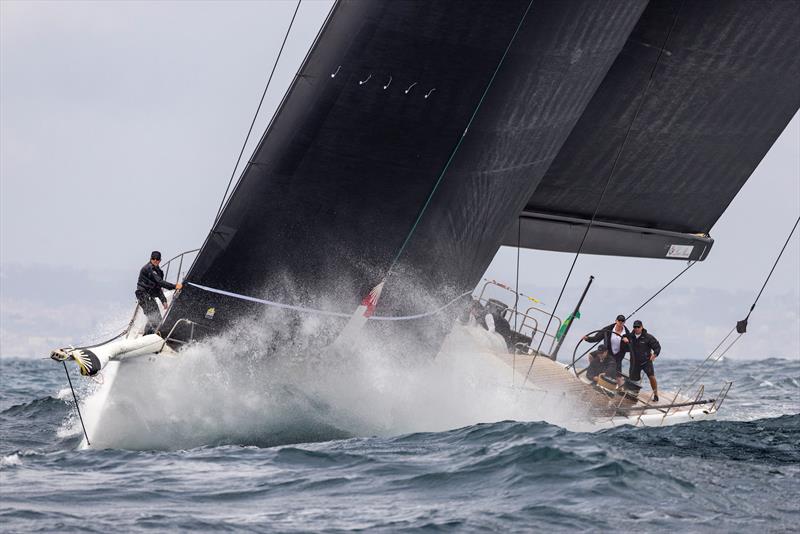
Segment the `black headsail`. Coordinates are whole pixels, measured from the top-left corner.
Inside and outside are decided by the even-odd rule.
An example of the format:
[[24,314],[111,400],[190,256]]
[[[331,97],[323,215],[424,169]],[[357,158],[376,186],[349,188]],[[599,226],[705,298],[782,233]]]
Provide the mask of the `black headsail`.
[[[379,2],[371,1],[338,1],[187,277],[188,282],[315,309],[351,312],[370,288],[383,278],[453,150],[519,27],[518,33],[469,132],[387,284],[378,309],[382,315],[404,315],[423,312],[474,286],[491,260],[506,229],[548,167],[624,43],[644,7],[644,0],[604,3],[592,0],[556,1]],[[258,307],[188,285],[171,308],[161,330],[166,332],[182,317],[207,326],[223,326]],[[210,307],[214,308],[213,319],[205,318]]]
[[[745,2],[654,2],[645,13],[646,1],[544,0],[412,2],[338,1],[186,278],[195,284],[306,308],[351,313],[368,290],[384,278],[402,244],[410,238],[388,280],[378,307],[379,315],[412,315],[434,309],[475,286],[519,214],[535,223],[524,225],[523,246],[569,251],[568,232],[558,239],[541,239],[541,228],[578,226],[593,209],[592,199],[620,141],[654,52],[664,46],[667,28],[674,25],[656,87],[640,118],[647,127],[634,130],[631,147],[614,181],[614,196],[627,199],[600,209],[599,224],[671,232],[691,242],[693,232],[707,232],[791,116],[792,100],[785,81],[759,92],[746,80],[743,85],[714,60],[738,59],[729,69],[749,68],[752,75],[764,52],[740,44],[750,38],[732,15],[744,9]],[[743,132],[744,111],[721,139],[696,138],[694,160],[704,171],[693,181],[680,161],[686,154],[666,151],[657,164],[648,160],[665,142],[693,136],[693,123],[704,131],[728,123],[705,115],[697,106],[677,124],[669,119],[681,116],[687,88],[705,85],[704,95],[739,103],[751,92],[764,116],[749,116],[754,129]],[[215,329],[263,307],[188,285],[173,305],[161,329],[167,332],[181,317]],[[434,320],[370,323],[371,330],[391,339],[408,332],[427,349],[437,348],[453,314],[451,309]],[[781,28],[760,31],[764,50],[795,43],[784,33],[792,29],[787,4],[747,3]],[[759,142],[747,159],[739,158],[726,168],[714,149],[722,138],[737,146],[755,131]],[[631,255],[626,247],[590,240],[588,252]],[[644,200],[653,186],[663,195],[663,213],[648,210]],[[331,329],[313,332],[323,345],[345,321],[334,317]],[[280,321],[295,324],[302,313],[274,309]],[[778,56],[796,84],[796,64],[782,51]],[[694,65],[710,79],[692,84],[685,79]],[[641,170],[650,172],[637,197],[630,191]],[[704,194],[706,204],[680,205],[694,193]],[[443,177],[417,225],[416,220],[439,178]],[[718,51],[735,45],[744,47],[730,58]],[[732,37],[713,36],[727,28],[739,33]],[[687,21],[673,17],[679,7],[687,13]],[[775,97],[782,103],[774,109],[765,103]],[[731,104],[711,111],[725,113],[736,107]]]

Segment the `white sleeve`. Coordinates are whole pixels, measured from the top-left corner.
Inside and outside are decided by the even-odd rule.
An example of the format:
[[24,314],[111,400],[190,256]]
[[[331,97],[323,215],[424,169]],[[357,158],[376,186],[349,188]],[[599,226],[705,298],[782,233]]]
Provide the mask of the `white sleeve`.
[[495,324],[493,316],[490,314],[485,315],[485,320],[487,328],[490,332],[495,332]]

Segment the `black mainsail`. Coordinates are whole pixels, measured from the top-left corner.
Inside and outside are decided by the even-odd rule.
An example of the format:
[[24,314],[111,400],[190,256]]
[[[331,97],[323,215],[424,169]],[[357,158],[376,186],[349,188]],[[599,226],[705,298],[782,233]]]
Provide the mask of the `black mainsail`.
[[[523,219],[521,246],[573,251],[575,229],[581,229],[608,174],[611,156],[620,144],[656,53],[665,49],[656,77],[613,182],[611,199],[627,198],[601,206],[586,252],[667,257],[663,246],[709,244],[708,231],[798,108],[798,15],[796,2],[712,1],[698,4],[669,1],[626,0],[617,2],[513,0],[501,3],[489,0],[416,2],[338,1],[187,275],[187,282],[317,310],[351,312],[371,288],[389,274],[378,311],[386,315],[410,315],[430,310],[475,286],[507,234]],[[189,285],[177,297],[160,330],[165,333],[182,317],[215,330],[256,311],[260,306]],[[384,336],[408,331],[425,346],[437,347],[454,311],[436,320],[370,324]],[[744,12],[757,13],[761,26],[747,27]],[[620,239],[633,232],[644,245],[632,246]],[[398,251],[407,240],[395,267],[388,273]],[[176,336],[188,337],[188,330],[178,326]],[[690,256],[704,258],[699,246]]]
[[[779,1],[754,2],[730,0],[691,2],[675,1],[651,1],[599,88],[522,212],[522,246],[571,252],[577,248],[628,129],[630,134],[582,252],[664,258],[674,243],[694,248],[684,250],[690,259],[703,259],[712,246],[708,233],[800,107],[800,3]],[[505,244],[517,244],[516,230],[505,237]],[[641,112],[632,125],[634,114],[641,102]]]

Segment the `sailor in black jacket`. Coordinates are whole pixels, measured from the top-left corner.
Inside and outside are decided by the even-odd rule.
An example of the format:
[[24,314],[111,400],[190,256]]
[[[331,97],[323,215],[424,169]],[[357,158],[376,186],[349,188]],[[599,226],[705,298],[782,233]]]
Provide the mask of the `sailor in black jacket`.
[[633,324],[634,329],[633,334],[630,338],[629,350],[631,351],[630,366],[630,371],[629,375],[632,380],[637,381],[641,379],[641,372],[647,373],[653,392],[652,401],[658,402],[657,385],[653,362],[661,351],[661,347],[656,338],[645,330],[641,321],[637,320]]
[[161,315],[155,302],[156,298],[160,300],[166,310],[167,302],[162,289],[174,290],[183,288],[181,283],[173,284],[165,281],[163,272],[160,268],[161,256],[160,251],[153,251],[149,262],[142,267],[139,274],[135,296],[147,319],[144,335],[155,333],[158,325],[161,321]]
[[620,314],[616,318],[614,323],[603,328],[595,334],[591,336],[584,336],[583,339],[593,343],[601,341],[609,351],[616,365],[616,372],[615,377],[618,385],[622,384],[624,380],[621,374],[622,366],[622,361],[628,349],[628,341],[630,336],[630,332],[624,324],[626,319],[625,316]]
[[586,370],[586,377],[594,382],[598,382],[598,377],[604,373],[607,377],[612,378],[616,376],[616,363],[610,356],[605,344],[600,344],[595,351],[589,353],[589,365]]

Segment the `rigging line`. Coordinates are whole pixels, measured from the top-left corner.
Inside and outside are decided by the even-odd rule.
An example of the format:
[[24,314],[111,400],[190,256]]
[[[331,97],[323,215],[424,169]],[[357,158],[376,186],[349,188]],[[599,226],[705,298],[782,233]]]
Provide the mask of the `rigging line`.
[[429,205],[436,191],[444,178],[445,174],[459,149],[468,131],[484,101],[512,45],[515,40],[528,13],[534,0],[530,0],[528,5],[500,59],[488,83],[463,132],[451,153],[443,169],[433,187],[410,230],[393,260],[387,272],[387,276],[391,274],[399,259],[409,242],[418,225]]
[[[517,244],[516,267],[515,292],[514,317],[514,332],[519,332],[518,327],[517,329],[518,319],[519,287],[520,250],[521,236],[521,218],[518,216],[518,235]],[[513,348],[512,373],[512,386],[515,382],[516,368],[516,355],[517,351],[515,342]]]
[[88,446],[90,443],[88,435],[81,413],[78,400],[72,384],[70,376],[65,361],[62,361],[63,366],[68,379],[69,386],[75,403],[76,408],[83,431],[86,440]]
[[286,43],[291,29],[294,22],[302,0],[298,0],[291,20],[283,39],[280,49],[276,58],[264,89],[258,106],[239,154],[216,215],[214,221],[215,225],[220,216],[226,199],[242,157],[258,116],[272,79]]
[[744,319],[745,323],[749,318],[763,292],[775,269],[793,234],[797,227],[800,222],[800,215],[794,224],[794,225],[771,269],[759,292],[748,313],[746,318]]
[[517,331],[518,303],[519,303],[519,282],[520,260],[520,253],[521,231],[521,218],[518,217],[518,238],[517,243],[516,266],[515,293],[514,316],[514,331]]
[[728,333],[719,343],[709,354],[704,361],[699,364],[681,384],[678,390],[679,395],[684,389],[685,384],[690,384],[695,380],[695,376],[702,371],[702,370],[712,358],[717,351],[727,340],[735,330],[734,326]]
[[684,391],[688,391],[698,383],[708,372],[711,368],[713,364],[720,360],[736,343],[742,337],[741,333],[726,347],[722,353],[712,360],[711,359],[715,352],[719,349],[735,330],[735,326],[711,352],[706,359],[693,370],[689,377],[682,382],[673,397],[673,404]]
[[626,314],[626,318],[630,318],[638,312],[668,287],[693,266],[698,262],[696,261],[691,261],[687,267],[685,268],[654,294],[649,298],[635,310],[627,315]]
[[[634,311],[626,315],[628,319],[635,315],[639,311],[643,308],[656,297],[693,266],[698,262],[696,261],[690,261],[688,266],[685,268],[654,294],[649,298]],[[601,342],[599,341],[593,344],[567,367],[568,369],[572,367]]]
[[[698,376],[685,387],[685,391],[689,391],[709,372],[713,365],[707,365]],[[739,334],[719,355],[715,357],[711,364],[715,363],[723,358],[726,353],[734,346],[743,335],[744,334]]]
[[[190,282],[186,284],[211,293],[218,294],[235,298],[246,301],[262,304],[273,307],[292,310],[298,312],[346,318],[352,317],[352,313],[345,313],[318,309],[281,303],[249,296],[197,284]],[[418,314],[402,316],[380,316],[374,315],[367,318],[371,321],[402,321],[418,319],[436,315],[457,302],[464,297],[472,294],[472,290],[460,294],[444,305],[433,310]]]
[[[672,23],[657,57],[650,72],[647,84],[643,90],[641,98],[633,118],[627,130],[613,163],[607,180],[599,198],[591,218],[584,233],[561,290],[555,305],[552,309],[547,325],[544,332],[548,330],[579,256],[584,245],[589,232],[594,222],[605,195],[614,175],[622,154],[629,138],[633,127],[643,107],[648,91],[652,85],[655,72],[677,21],[684,0],[678,8]],[[537,356],[544,341],[544,334],[538,346],[525,377],[523,385],[526,383]]]
[[[739,329],[743,322],[745,327],[749,318],[773,273],[800,221],[800,215],[795,222],[784,244],[762,286],[745,319],[737,323],[701,364],[697,366],[681,385],[676,395],[695,386],[708,372],[713,364],[721,359],[745,333],[746,329]],[[734,331],[737,331],[739,335],[723,350],[723,352],[712,359],[717,350],[721,347]]]

